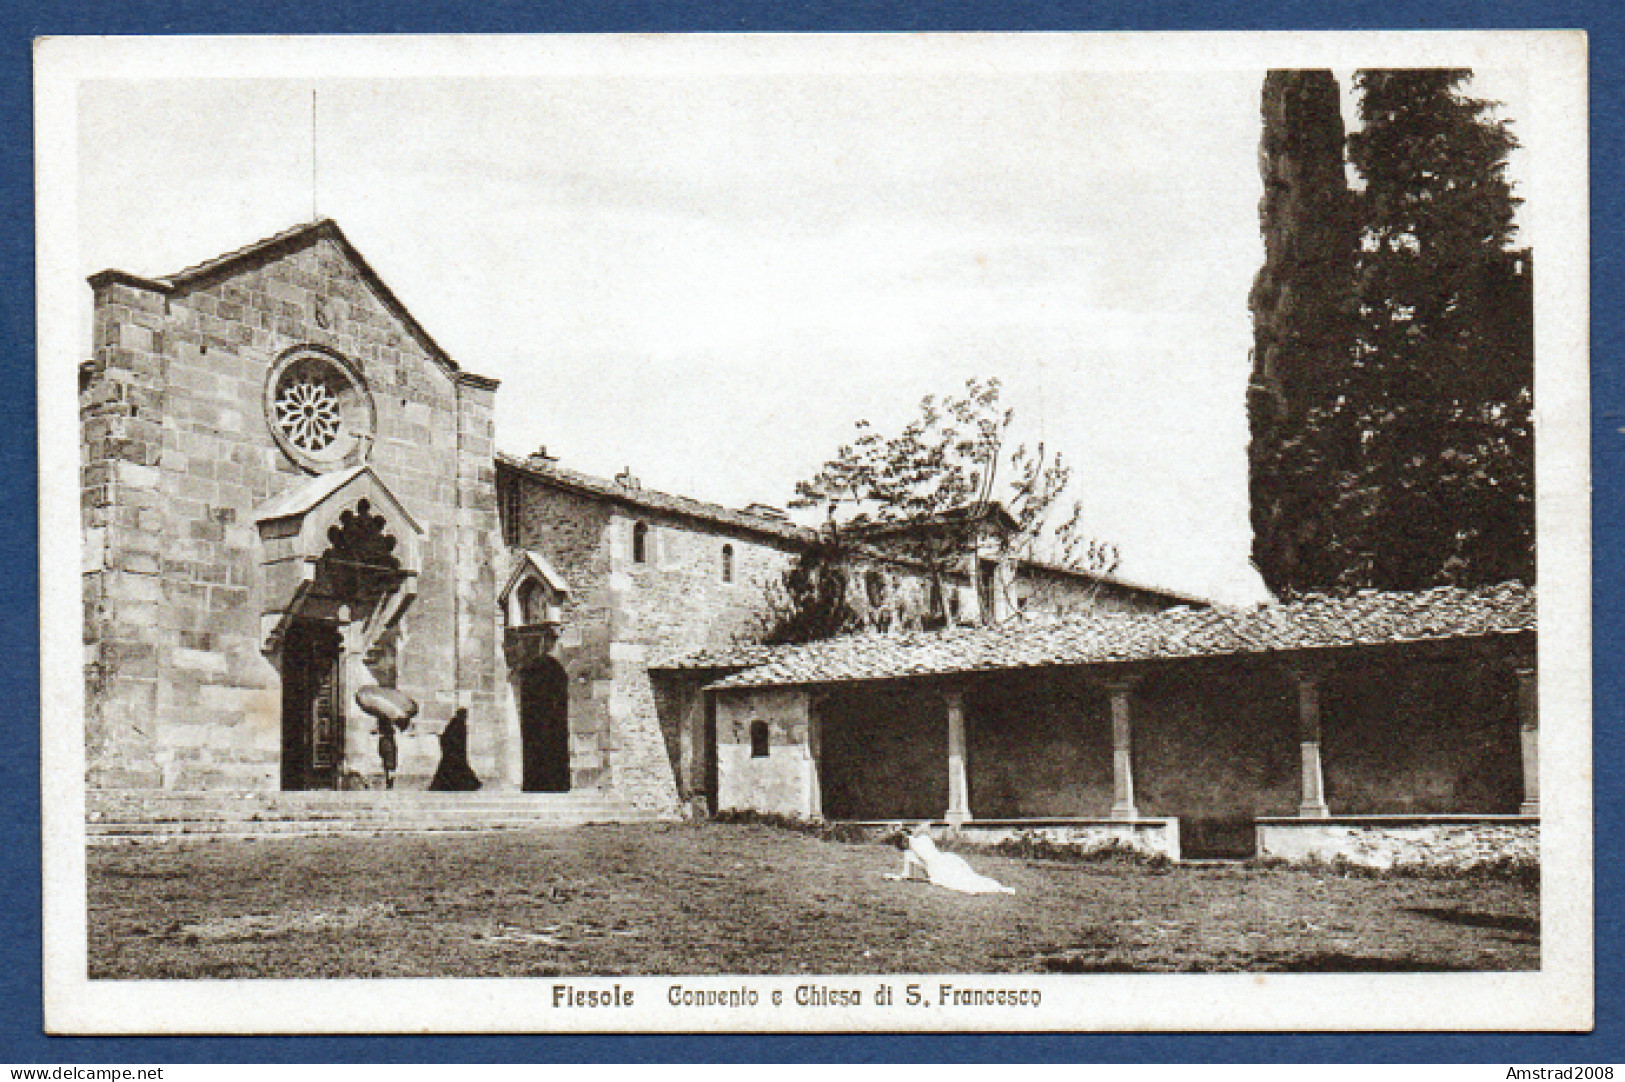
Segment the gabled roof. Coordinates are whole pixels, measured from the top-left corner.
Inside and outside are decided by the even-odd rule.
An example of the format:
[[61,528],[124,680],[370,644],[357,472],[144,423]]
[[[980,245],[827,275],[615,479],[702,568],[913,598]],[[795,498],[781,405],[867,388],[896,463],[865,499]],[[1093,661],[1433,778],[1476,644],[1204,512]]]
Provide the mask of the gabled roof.
[[628,506],[676,515],[801,544],[809,543],[816,539],[816,531],[778,518],[728,508],[724,506],[588,475],[563,467],[549,460],[524,459],[498,452],[497,462],[526,476],[567,490],[608,499]]
[[1065,578],[1081,579],[1102,584],[1108,587],[1124,591],[1155,596],[1166,599],[1172,604],[1181,604],[1196,607],[1207,607],[1213,604],[1211,600],[1168,588],[1150,585],[1122,577],[1114,573],[1097,572],[1036,559],[1025,558],[1018,561],[1023,568]]
[[148,278],[113,269],[102,270],[88,279],[93,288],[115,282],[167,295],[183,292],[233,274],[245,265],[267,261],[325,239],[337,245],[378,299],[407,330],[425,351],[456,380],[491,389],[498,386],[499,381],[463,371],[416,320],[331,219],[321,219],[299,225],[167,276]]
[[1419,592],[1367,592],[1341,599],[1317,597],[1245,608],[1178,608],[1150,614],[1099,613],[1042,623],[1013,622],[990,628],[969,628],[902,635],[866,634],[754,653],[761,647],[695,654],[665,662],[664,669],[743,669],[710,686],[717,689],[824,684],[1049,667],[1114,664],[1512,636],[1535,632],[1536,606],[1534,589],[1515,582],[1474,590],[1447,587]]
[[531,550],[520,550],[520,556],[499,595],[499,605],[506,606],[510,596],[521,580],[529,573],[533,573],[541,578],[556,594],[569,595],[571,591],[566,580],[543,555]]

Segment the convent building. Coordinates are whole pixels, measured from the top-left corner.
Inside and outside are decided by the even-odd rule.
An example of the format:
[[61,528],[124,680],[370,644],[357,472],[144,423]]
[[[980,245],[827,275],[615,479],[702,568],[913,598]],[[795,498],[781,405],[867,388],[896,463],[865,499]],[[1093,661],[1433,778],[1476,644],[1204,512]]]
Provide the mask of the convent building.
[[[1092,825],[1177,855],[1178,827],[1357,814],[1531,820],[1534,813],[1533,598],[1527,591],[1366,602],[1358,635],[1338,637],[1338,610],[1273,607],[1238,615],[1168,591],[1010,557],[996,542],[1005,524],[993,508],[945,583],[873,539],[861,548],[852,590],[876,631],[803,649],[755,647],[768,590],[819,537],[770,506],[729,508],[571,470],[544,452],[512,457],[494,447],[495,380],[467,372],[433,340],[332,221],[323,219],[161,278],[108,270],[92,276],[94,355],[81,369],[87,784],[93,821],[122,822],[194,798],[216,808],[238,799],[257,816],[318,802],[333,816],[376,814],[384,795],[401,807],[509,795],[502,823],[669,816],[729,808],[812,818]],[[457,711],[467,712],[467,758],[482,794],[425,794],[444,755],[440,739]],[[1372,738],[1406,749],[1397,775],[1370,753]],[[397,720],[364,707],[379,700],[411,705]]]

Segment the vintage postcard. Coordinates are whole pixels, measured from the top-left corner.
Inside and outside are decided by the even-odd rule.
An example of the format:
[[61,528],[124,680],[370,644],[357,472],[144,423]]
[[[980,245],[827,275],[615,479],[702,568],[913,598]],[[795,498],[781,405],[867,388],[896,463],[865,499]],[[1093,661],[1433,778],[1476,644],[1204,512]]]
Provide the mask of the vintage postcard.
[[1592,1017],[1586,42],[1579,32],[44,39],[37,44],[46,1022],[52,1033],[1589,1029]]

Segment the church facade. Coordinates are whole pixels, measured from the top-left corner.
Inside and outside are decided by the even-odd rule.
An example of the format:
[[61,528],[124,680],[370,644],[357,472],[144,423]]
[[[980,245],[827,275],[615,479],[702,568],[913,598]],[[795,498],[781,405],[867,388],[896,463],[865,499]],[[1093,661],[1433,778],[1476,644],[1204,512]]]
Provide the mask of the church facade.
[[[630,473],[608,480],[571,471],[543,453],[521,458],[497,453],[492,423],[497,381],[465,371],[437,345],[330,220],[310,223],[165,278],[109,270],[93,276],[94,356],[80,368],[87,783],[93,792],[304,792],[426,788],[441,758],[439,735],[457,709],[468,711],[468,763],[488,790],[610,794],[629,807],[667,815],[697,797],[717,806],[717,747],[698,693],[669,659],[733,647],[759,630],[768,589],[818,537],[770,507],[733,509],[643,488]],[[926,600],[928,575],[874,547],[854,585],[855,596],[902,622],[911,611],[976,621],[1001,602],[987,586],[1031,609],[1157,611],[1191,599],[1061,568],[989,562],[975,552]],[[398,727],[361,708],[357,693],[387,691],[416,712]]]
[[[355,786],[379,752],[348,701],[362,685],[398,687],[432,716],[463,706],[475,717],[494,715],[500,674],[495,598],[500,556],[492,445],[495,382],[461,370],[414,320],[333,224],[318,222],[160,280],[109,271],[94,276],[94,358],[81,369],[88,781],[92,788],[309,789]],[[438,750],[424,725],[399,734],[402,779],[432,774]],[[499,734],[486,726],[471,733],[471,759],[489,772],[503,754]]]

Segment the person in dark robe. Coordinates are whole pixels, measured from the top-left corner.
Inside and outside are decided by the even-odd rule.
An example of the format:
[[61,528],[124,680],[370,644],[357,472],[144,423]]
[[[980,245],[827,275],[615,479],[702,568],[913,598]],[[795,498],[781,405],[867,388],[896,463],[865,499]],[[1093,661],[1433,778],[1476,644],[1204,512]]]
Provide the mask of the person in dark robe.
[[393,776],[398,764],[398,747],[395,737],[395,726],[387,719],[379,719],[377,734],[379,738],[379,752],[384,775],[386,789],[393,789]]
[[441,748],[441,760],[429,786],[430,791],[451,792],[466,792],[481,789],[481,783],[469,764],[467,756],[468,745],[467,712],[466,708],[458,708],[439,737]]

